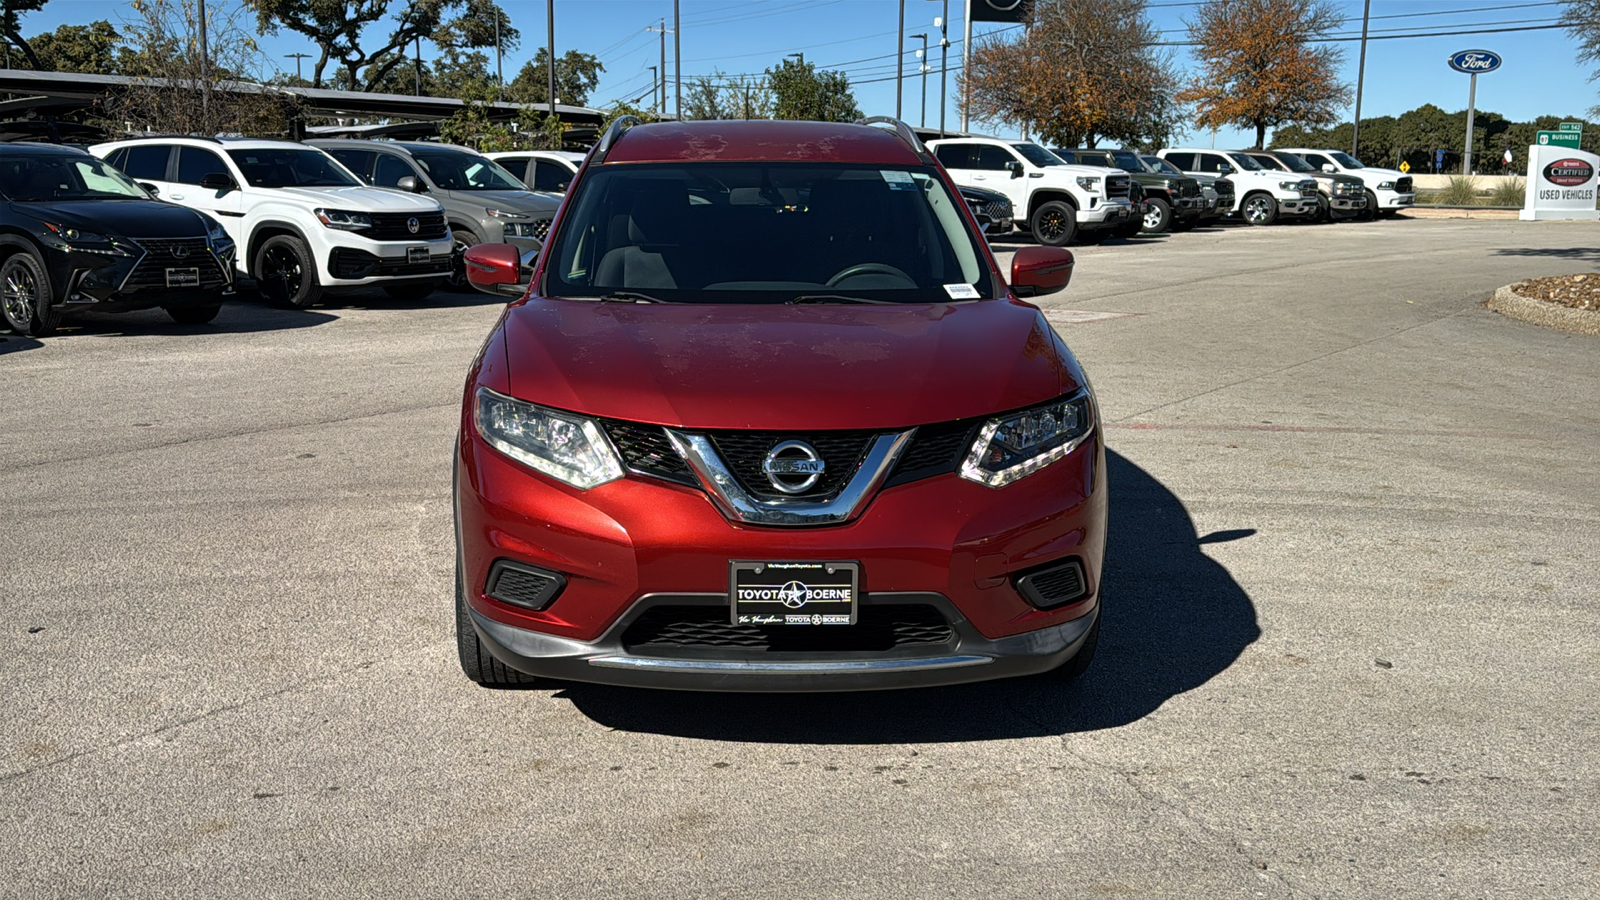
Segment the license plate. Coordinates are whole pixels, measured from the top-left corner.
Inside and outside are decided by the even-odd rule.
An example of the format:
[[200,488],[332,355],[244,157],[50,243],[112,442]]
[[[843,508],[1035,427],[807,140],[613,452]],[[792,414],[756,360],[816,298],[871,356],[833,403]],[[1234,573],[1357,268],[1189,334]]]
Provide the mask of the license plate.
[[733,624],[815,626],[856,624],[860,565],[855,562],[773,562],[731,561],[730,566],[730,594]]
[[428,263],[430,255],[429,249],[425,247],[408,248],[407,253],[407,262],[412,264],[421,263]]
[[198,268],[169,268],[165,270],[166,286],[170,288],[191,287],[198,287],[200,283]]

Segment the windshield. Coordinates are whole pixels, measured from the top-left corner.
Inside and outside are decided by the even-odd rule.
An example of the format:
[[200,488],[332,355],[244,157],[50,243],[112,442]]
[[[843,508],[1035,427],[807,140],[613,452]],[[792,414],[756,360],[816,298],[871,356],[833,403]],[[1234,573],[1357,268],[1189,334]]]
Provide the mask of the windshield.
[[705,162],[701,163],[604,165],[592,168],[581,181],[552,243],[543,294],[556,297],[600,298],[632,291],[648,300],[693,303],[879,302],[938,303],[995,296],[981,249],[966,224],[962,201],[951,197],[932,168],[869,167],[853,164]]
[[267,188],[302,187],[335,187],[360,186],[360,182],[332,158],[320,150],[289,148],[268,148],[264,149],[229,149],[228,154],[241,170],[247,182],[253,186]]
[[1141,163],[1138,155],[1130,151],[1111,151],[1117,167],[1130,172],[1144,172],[1145,168]]
[[1291,171],[1302,173],[1316,173],[1317,169],[1298,156],[1292,153],[1280,152],[1275,158]]
[[1163,159],[1152,156],[1143,156],[1141,158],[1152,170],[1163,174],[1176,175],[1182,175],[1182,172]]
[[1289,171],[1285,164],[1275,157],[1264,154],[1251,154],[1247,157],[1257,162],[1263,169],[1278,171]]
[[1016,143],[1011,146],[1028,161],[1035,166],[1042,167],[1065,165],[1062,160],[1039,145],[1030,143]]
[[121,199],[150,199],[149,195],[118,171],[93,156],[0,156],[0,192],[13,201],[28,202]]
[[414,152],[414,157],[437,187],[447,190],[464,191],[512,190],[525,191],[526,187],[492,160],[475,154],[447,151]]
[[1360,169],[1365,167],[1362,163],[1351,156],[1342,152],[1335,151],[1327,154],[1333,159],[1345,168],[1352,169]]
[[1228,154],[1228,159],[1238,166],[1241,169],[1247,171],[1263,171],[1263,166],[1253,158],[1241,153],[1236,153],[1232,154]]

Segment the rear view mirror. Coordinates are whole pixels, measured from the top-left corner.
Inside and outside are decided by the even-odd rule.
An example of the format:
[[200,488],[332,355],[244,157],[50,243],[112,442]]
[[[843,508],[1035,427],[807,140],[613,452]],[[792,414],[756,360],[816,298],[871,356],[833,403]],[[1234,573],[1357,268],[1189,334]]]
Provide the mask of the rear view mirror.
[[468,280],[476,289],[488,293],[511,297],[521,297],[526,293],[528,284],[522,280],[522,255],[516,246],[503,243],[473,245],[464,252],[464,265]]
[[201,178],[200,185],[203,189],[223,191],[232,189],[236,186],[234,181],[229,175],[222,173],[208,173]]
[[1016,251],[1013,257],[1010,280],[1012,292],[1019,297],[1033,297],[1058,292],[1067,286],[1070,281],[1075,263],[1074,255],[1068,250],[1052,247],[1025,247]]
[[415,176],[404,176],[396,181],[396,187],[402,190],[413,193],[421,193],[426,192],[426,188]]

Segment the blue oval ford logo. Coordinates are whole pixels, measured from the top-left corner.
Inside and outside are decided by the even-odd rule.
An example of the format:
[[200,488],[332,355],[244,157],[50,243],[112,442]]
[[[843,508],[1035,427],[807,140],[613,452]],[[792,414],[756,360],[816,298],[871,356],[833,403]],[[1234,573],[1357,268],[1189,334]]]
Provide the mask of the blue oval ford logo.
[[1502,58],[1496,53],[1485,50],[1465,50],[1452,55],[1448,60],[1448,65],[1453,69],[1459,72],[1471,74],[1480,74],[1494,71],[1502,65]]

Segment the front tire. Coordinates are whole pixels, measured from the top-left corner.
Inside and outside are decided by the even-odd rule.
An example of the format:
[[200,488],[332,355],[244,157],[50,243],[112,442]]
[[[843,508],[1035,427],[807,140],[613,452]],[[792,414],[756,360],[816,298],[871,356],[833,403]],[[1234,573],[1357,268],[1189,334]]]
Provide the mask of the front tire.
[[1333,217],[1331,207],[1328,199],[1319,194],[1317,198],[1317,209],[1313,217],[1312,221],[1319,224],[1333,222]]
[[1378,199],[1373,191],[1369,190],[1364,192],[1367,199],[1367,208],[1360,214],[1359,218],[1364,221],[1374,221],[1378,218],[1380,213],[1378,205]]
[[206,305],[188,305],[163,307],[164,311],[175,323],[183,325],[202,325],[211,323],[221,311],[221,304],[208,304]]
[[293,235],[275,235],[265,241],[257,251],[254,268],[258,289],[263,297],[273,304],[294,309],[307,309],[321,299],[323,291],[318,279],[315,259],[303,239]]
[[1030,228],[1034,239],[1043,246],[1060,247],[1069,244],[1077,234],[1076,211],[1071,205],[1063,201],[1047,201],[1036,209],[1030,221]]
[[45,268],[33,251],[24,249],[7,258],[0,268],[0,305],[7,325],[19,335],[33,337],[45,336],[54,331],[61,319],[61,311],[51,306],[53,294]]
[[1242,217],[1247,224],[1254,226],[1265,226],[1273,224],[1278,219],[1278,205],[1276,200],[1269,194],[1257,192],[1246,197],[1241,207]]
[[1171,226],[1173,214],[1171,205],[1166,201],[1157,197],[1153,197],[1146,200],[1147,210],[1141,223],[1141,231],[1145,233],[1158,234],[1168,231]]
[[464,258],[464,252],[468,248],[482,242],[472,231],[453,227],[449,230],[452,241],[452,259],[450,273],[446,281],[452,290],[470,290],[471,286],[466,274]]

